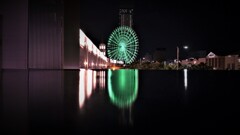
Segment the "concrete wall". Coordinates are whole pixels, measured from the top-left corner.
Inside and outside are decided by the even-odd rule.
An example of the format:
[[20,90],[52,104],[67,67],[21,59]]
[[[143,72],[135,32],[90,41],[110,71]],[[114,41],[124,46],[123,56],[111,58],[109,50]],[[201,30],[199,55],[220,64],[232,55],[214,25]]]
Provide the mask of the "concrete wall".
[[63,50],[62,52],[63,46],[63,2],[60,1],[62,0],[30,0],[29,5],[29,68],[36,69],[61,69],[62,67],[63,55]]
[[1,1],[3,20],[3,36],[2,43],[2,68],[9,69],[26,69],[27,67],[27,58],[28,52],[27,54],[28,40],[28,0],[4,0],[6,1]]

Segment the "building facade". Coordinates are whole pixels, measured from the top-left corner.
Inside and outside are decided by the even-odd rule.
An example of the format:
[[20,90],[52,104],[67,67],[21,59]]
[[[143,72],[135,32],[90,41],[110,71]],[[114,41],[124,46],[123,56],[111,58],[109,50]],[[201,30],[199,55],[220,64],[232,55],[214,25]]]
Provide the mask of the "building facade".
[[7,69],[27,69],[28,65],[28,0],[3,0],[5,1],[0,1],[1,10],[0,11],[2,15],[2,64],[2,68]]
[[238,70],[239,68],[239,61],[238,63],[239,58],[238,55],[232,55],[222,56],[218,56],[211,52],[210,52],[206,58],[206,62],[208,66],[212,66],[214,68],[212,69],[221,70]]
[[7,69],[79,69],[79,26],[80,22],[79,7],[79,1],[57,0],[10,0],[8,1],[1,1],[0,3],[1,7],[0,14],[2,14],[2,29],[3,27],[2,33],[3,37],[2,42],[2,68]]
[[63,14],[63,1],[57,0],[30,0],[29,3],[29,58],[29,63],[28,68],[32,69],[39,68],[46,68],[61,69],[63,65],[63,50],[62,52],[63,44]]
[[210,52],[206,57],[200,58],[191,58],[183,60],[181,62],[182,65],[190,67],[193,65],[199,65],[200,63],[204,63],[208,66],[213,68],[215,70],[240,70],[240,58],[238,54],[234,54],[230,55],[222,56],[217,55],[212,52]]
[[104,55],[106,56],[106,44],[102,43],[99,45],[100,52],[101,51],[103,54]]
[[119,18],[120,22],[120,26],[127,26],[132,27],[133,25],[133,21],[132,17],[133,13],[133,9],[129,9],[123,8],[121,9],[119,9],[119,14],[120,20]]

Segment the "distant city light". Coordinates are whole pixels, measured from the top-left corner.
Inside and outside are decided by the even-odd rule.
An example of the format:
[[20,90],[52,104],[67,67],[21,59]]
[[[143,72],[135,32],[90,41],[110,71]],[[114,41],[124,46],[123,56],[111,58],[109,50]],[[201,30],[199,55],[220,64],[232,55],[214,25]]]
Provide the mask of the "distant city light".
[[183,46],[184,49],[188,49],[188,46]]

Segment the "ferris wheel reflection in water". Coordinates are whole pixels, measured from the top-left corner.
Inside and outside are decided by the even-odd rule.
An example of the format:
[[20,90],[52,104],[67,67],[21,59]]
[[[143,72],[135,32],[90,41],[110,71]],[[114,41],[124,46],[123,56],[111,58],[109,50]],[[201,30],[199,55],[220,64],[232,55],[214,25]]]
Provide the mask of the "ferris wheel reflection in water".
[[138,70],[134,69],[130,69],[126,70],[127,69],[114,70],[110,70],[109,68],[108,73],[108,92],[111,103],[119,108],[121,112],[121,117],[120,119],[121,123],[125,124],[129,124],[132,125],[133,123],[132,113],[133,109],[133,104],[137,98],[138,90]]
[[105,71],[97,71],[84,69],[80,69],[79,76],[79,109],[83,109],[86,103],[85,102],[90,99],[92,94],[93,94],[96,89],[103,90],[105,90],[105,79],[107,79],[108,85],[108,95],[111,103],[118,108],[119,108],[120,114],[120,123],[125,124],[133,124],[132,112],[133,110],[133,105],[137,98],[138,92],[138,70],[134,69],[129,69],[111,70],[109,69],[107,73],[107,78],[105,76]]

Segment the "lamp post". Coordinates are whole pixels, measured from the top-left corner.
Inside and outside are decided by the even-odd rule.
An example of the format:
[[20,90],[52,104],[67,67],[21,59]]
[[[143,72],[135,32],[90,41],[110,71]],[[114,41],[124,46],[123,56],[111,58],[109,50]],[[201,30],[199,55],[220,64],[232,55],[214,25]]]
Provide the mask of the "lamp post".
[[[179,47],[177,45],[177,71],[179,67]],[[183,46],[184,49],[188,49],[188,46]]]
[[178,69],[179,63],[178,65],[179,57],[179,47],[177,45],[177,71]]

